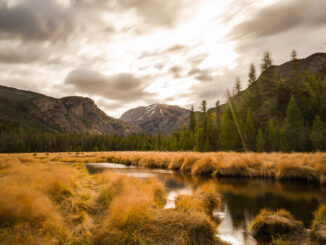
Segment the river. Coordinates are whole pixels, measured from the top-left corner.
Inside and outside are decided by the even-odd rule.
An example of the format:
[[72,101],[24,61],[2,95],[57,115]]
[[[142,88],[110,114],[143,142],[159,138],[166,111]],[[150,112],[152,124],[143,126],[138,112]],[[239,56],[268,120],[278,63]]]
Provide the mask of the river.
[[117,173],[138,178],[150,178],[155,177],[165,184],[167,195],[167,202],[164,208],[173,208],[175,198],[180,194],[191,194],[194,190],[207,181],[214,181],[221,198],[223,204],[221,210],[214,213],[222,220],[217,229],[217,236],[223,240],[235,245],[258,245],[254,238],[245,232],[247,225],[251,222],[261,209],[266,208],[273,210],[281,209],[285,209],[292,213],[295,218],[302,221],[308,229],[313,218],[313,213],[321,203],[326,204],[326,187],[323,186],[297,182],[280,182],[272,180],[254,179],[237,179],[233,178],[213,179],[199,179],[170,170],[152,169],[144,168],[137,166],[127,166],[119,164],[109,163],[87,163],[86,166],[90,174],[96,174],[108,169]]

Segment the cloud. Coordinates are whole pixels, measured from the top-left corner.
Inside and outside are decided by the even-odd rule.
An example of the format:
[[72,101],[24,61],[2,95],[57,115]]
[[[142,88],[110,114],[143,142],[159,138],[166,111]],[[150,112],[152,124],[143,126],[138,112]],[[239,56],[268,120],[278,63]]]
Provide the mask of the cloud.
[[75,70],[69,73],[64,84],[73,86],[76,91],[86,94],[96,95],[112,100],[120,101],[124,103],[140,100],[146,97],[146,99],[154,95],[146,92],[145,91],[146,85],[147,84],[136,78],[131,74],[125,73],[117,74],[109,76],[106,76],[94,71],[88,70],[78,69],[80,70]]
[[180,14],[184,5],[182,0],[175,0],[171,1],[161,0],[120,0],[117,2],[120,8],[135,10],[138,16],[147,24],[155,26],[162,26],[170,28],[174,26],[177,22],[179,20]]
[[176,44],[168,48],[164,51],[162,52],[165,53],[177,52],[182,51],[187,49],[190,48],[184,45],[178,44]]
[[12,41],[0,41],[0,63],[17,64],[28,64],[38,62],[51,62],[50,56],[53,51],[49,48],[42,45],[28,42],[26,43]]
[[182,67],[180,66],[172,66],[172,68],[171,66],[169,70],[173,75],[175,79],[177,79],[181,77],[180,74],[181,70],[182,72]]
[[214,80],[214,76],[212,75],[212,71],[208,69],[206,69],[192,68],[188,73],[188,75],[194,75],[194,78],[200,81],[205,82],[209,82]]
[[0,5],[0,35],[6,37],[18,37],[29,40],[53,40],[64,39],[72,33],[72,20],[66,13],[64,8],[54,0],[20,0],[17,4],[10,6],[7,4]]
[[272,5],[251,12],[248,18],[241,22],[232,29],[230,33],[230,37],[235,40],[239,38],[259,38],[266,37],[282,33],[300,26],[311,26],[326,25],[326,19],[325,11],[326,7],[326,1],[322,0],[312,0],[308,1],[304,0],[290,0],[288,1],[279,1]]

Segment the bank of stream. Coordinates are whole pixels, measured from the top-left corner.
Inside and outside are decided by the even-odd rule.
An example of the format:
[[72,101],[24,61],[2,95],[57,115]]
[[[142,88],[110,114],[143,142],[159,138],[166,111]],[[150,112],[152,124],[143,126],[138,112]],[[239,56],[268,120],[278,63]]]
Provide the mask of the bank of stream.
[[[222,203],[222,208],[214,213],[221,221],[217,229],[217,236],[223,240],[229,242],[234,245],[253,245],[258,244],[254,238],[246,232],[246,227],[263,208],[274,210],[285,209],[292,213],[295,218],[303,222],[306,228],[310,227],[313,216],[313,212],[318,208],[320,204],[326,204],[326,186],[310,184],[299,182],[279,182],[274,180],[256,179],[219,178],[213,180],[220,195]],[[207,181],[212,181],[212,178],[197,178],[174,171],[170,170],[152,169],[136,166],[126,166],[121,164],[109,163],[87,163],[86,166],[90,174],[94,174],[99,173],[105,170],[110,170],[120,174],[140,178],[158,178],[166,186],[167,202],[164,208],[173,208],[175,198],[180,194],[191,194],[194,190]]]

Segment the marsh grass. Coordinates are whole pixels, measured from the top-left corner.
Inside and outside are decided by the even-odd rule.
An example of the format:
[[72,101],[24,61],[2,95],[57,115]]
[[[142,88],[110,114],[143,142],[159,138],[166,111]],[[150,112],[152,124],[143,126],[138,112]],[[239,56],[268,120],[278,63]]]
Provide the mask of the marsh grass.
[[303,223],[297,220],[287,211],[283,209],[275,211],[271,211],[266,209],[262,209],[259,215],[255,217],[255,218],[251,223],[248,228],[256,239],[261,240],[279,242],[283,240],[287,241],[291,240],[292,236],[299,235],[303,232]]
[[264,178],[306,182],[326,184],[326,153],[293,153],[289,154],[281,153],[243,153],[229,152],[207,153],[185,152],[108,152],[106,153],[97,153],[106,157],[107,161],[131,165],[137,165],[152,168],[166,168],[174,170],[178,170],[185,173],[189,173],[195,176],[209,176],[226,177],[249,178]]
[[176,209],[185,212],[192,212],[197,211],[197,212],[206,214],[208,217],[212,218],[213,216],[213,211],[219,208],[221,204],[221,202],[215,185],[212,181],[204,184],[199,188],[191,195],[179,195],[176,200],[175,203]]
[[[187,213],[178,209],[172,210],[163,210],[166,200],[164,185],[156,179],[150,179],[142,180],[116,174],[109,171],[94,175],[89,175],[83,163],[94,160],[105,161],[110,157],[116,161],[126,164],[137,164],[142,159],[138,156],[119,154],[111,157],[107,154],[85,153],[52,153],[46,154],[40,153],[35,156],[31,154],[14,154],[0,155],[0,238],[2,243],[7,244],[166,244],[223,244],[215,238],[215,226],[206,213],[214,201],[210,201],[210,188],[205,186],[207,194],[199,191],[196,195],[200,196],[202,204],[205,208],[194,210],[189,209]],[[165,155],[156,160],[151,157],[144,159],[144,166],[168,168],[169,156]]]
[[317,224],[321,223],[322,222],[326,222],[326,205],[321,205],[314,213],[314,219],[312,224],[312,228],[315,228]]
[[312,223],[312,229],[311,236],[313,240],[318,242],[321,244],[325,244],[326,242],[326,205],[321,205],[314,213],[314,219]]

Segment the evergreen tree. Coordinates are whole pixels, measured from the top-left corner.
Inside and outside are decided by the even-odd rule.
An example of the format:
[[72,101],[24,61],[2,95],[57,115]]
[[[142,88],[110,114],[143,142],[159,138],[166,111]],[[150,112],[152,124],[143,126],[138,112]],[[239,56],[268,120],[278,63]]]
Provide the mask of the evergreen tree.
[[204,99],[201,103],[201,110],[204,115],[206,115],[207,111],[207,101],[205,100]]
[[192,131],[190,132],[195,133],[196,125],[196,120],[194,108],[192,105],[191,108],[189,120],[189,131]]
[[209,152],[211,150],[210,141],[209,143],[209,138],[206,138],[206,139],[203,151],[205,152]]
[[201,126],[203,127],[204,131],[204,136],[206,140],[207,134],[207,124],[208,120],[207,115],[207,101],[205,100],[204,99],[201,103],[202,120]]
[[263,131],[261,127],[260,127],[258,131],[257,140],[256,139],[257,143],[257,152],[264,152],[265,150],[265,139]]
[[196,129],[196,133],[195,137],[196,135],[195,139],[196,138],[194,150],[199,152],[203,152],[205,150],[205,146],[206,140],[204,136],[204,129],[202,127],[197,130]]
[[241,90],[241,81],[239,77],[237,77],[235,83],[235,88],[236,94],[240,92]]
[[249,150],[254,151],[255,151],[256,141],[256,132],[252,117],[250,111],[248,111],[246,119],[244,131],[246,143]]
[[253,62],[250,66],[250,69],[248,77],[249,77],[248,82],[248,86],[249,86],[255,82],[257,78],[256,77],[256,70],[254,65]]
[[297,53],[295,49],[294,49],[291,54],[291,59],[292,61],[296,61],[297,59]]
[[242,147],[241,140],[236,127],[231,111],[230,107],[227,105],[225,110],[222,116],[221,125],[221,131],[219,139],[219,143],[222,149],[225,150],[241,150]]
[[107,148],[105,144],[103,142],[101,146],[101,151],[107,151]]
[[272,119],[269,119],[266,125],[266,144],[265,146],[266,150],[271,152],[279,150],[278,149],[278,138],[276,129],[274,125],[274,123]]
[[215,114],[216,124],[217,128],[219,128],[221,117],[221,110],[220,105],[221,105],[219,100],[218,99],[215,105]]
[[155,146],[155,150],[158,151],[162,149],[162,137],[160,133],[157,135]]
[[169,146],[169,150],[171,151],[175,151],[179,150],[179,143],[178,139],[176,135],[173,135]]
[[261,70],[264,71],[268,69],[272,64],[272,60],[269,52],[265,52],[264,54],[263,61],[261,65]]
[[99,151],[99,148],[96,144],[93,149],[94,153],[95,152]]
[[312,129],[310,134],[310,138],[312,142],[314,150],[326,151],[326,129],[325,124],[321,119],[319,115],[317,115],[314,120],[313,122]]
[[212,133],[211,139],[213,150],[218,150],[219,148],[219,140],[220,128],[222,112],[221,105],[219,100],[217,100],[215,107],[215,125],[214,129]]
[[286,151],[301,151],[304,149],[305,143],[305,130],[303,121],[301,115],[300,111],[295,101],[294,96],[291,96],[291,98],[288,105],[286,115],[286,119],[282,128],[281,135],[281,150]]

